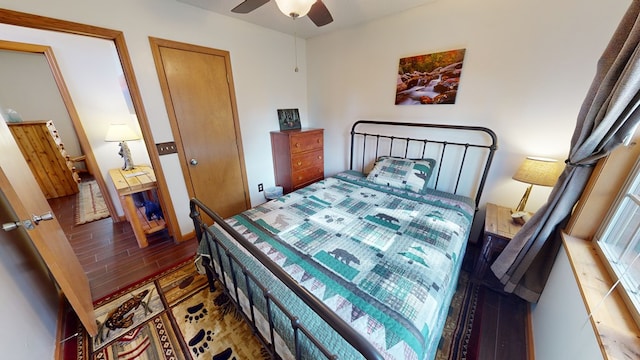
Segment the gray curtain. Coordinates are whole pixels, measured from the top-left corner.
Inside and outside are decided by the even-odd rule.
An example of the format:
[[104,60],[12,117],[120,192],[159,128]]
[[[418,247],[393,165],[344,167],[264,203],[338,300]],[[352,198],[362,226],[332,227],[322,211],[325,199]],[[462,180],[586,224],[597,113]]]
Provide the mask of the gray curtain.
[[514,293],[530,302],[537,302],[546,282],[561,243],[559,233],[583,191],[597,161],[606,156],[628,136],[633,132],[640,119],[640,29],[640,0],[634,0],[627,11],[599,61],[595,77],[578,115],[577,122],[565,168],[547,201],[523,227],[509,243],[490,268],[502,283],[506,292]]

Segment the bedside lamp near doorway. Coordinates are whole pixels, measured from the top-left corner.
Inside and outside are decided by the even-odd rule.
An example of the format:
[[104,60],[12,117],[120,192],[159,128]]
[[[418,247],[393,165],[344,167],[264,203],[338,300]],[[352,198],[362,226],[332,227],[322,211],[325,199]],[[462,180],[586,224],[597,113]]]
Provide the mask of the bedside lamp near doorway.
[[111,124],[108,129],[105,137],[105,141],[110,142],[119,142],[120,148],[119,155],[124,159],[124,163],[123,170],[130,170],[134,169],[131,153],[127,144],[126,141],[139,140],[140,136],[127,124]]
[[548,186],[554,186],[562,170],[562,164],[554,159],[535,157],[527,157],[522,163],[515,174],[512,178],[518,181],[529,184],[520,202],[515,210],[514,214],[524,212],[527,201],[533,185]]

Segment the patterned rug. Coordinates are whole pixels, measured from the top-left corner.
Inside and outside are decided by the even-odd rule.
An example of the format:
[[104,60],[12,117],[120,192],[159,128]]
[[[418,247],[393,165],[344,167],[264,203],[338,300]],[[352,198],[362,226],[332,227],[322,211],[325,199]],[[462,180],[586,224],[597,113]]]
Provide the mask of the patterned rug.
[[77,196],[76,213],[75,221],[76,225],[84,224],[90,222],[105,218],[110,216],[105,202],[101,192],[95,180],[91,180],[79,183],[79,192]]
[[[210,293],[205,276],[196,273],[193,263],[189,261],[146,280],[135,286],[100,300],[94,304],[100,332],[93,340],[83,331],[76,318],[68,313],[63,331],[68,338],[63,349],[63,359],[120,359],[163,360],[210,359],[215,360],[244,359],[257,360],[269,357],[249,327],[236,312],[229,299],[219,290]],[[475,310],[482,308],[482,288],[470,281],[467,273],[463,272],[450,309],[436,359],[440,360],[459,359],[477,359],[477,335],[479,328],[479,313]],[[83,335],[76,337],[74,331]]]
[[484,294],[484,288],[469,280],[469,274],[463,271],[460,276],[457,290],[453,297],[449,312],[438,348],[435,360],[474,360],[478,358],[481,312],[483,304]]

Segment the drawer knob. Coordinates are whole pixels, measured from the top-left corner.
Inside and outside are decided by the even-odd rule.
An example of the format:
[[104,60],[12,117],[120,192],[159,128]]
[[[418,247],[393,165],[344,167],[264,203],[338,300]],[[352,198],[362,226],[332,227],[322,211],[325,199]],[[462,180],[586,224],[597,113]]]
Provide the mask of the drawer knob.
[[300,162],[299,160],[297,163],[298,166],[301,166],[302,164],[301,160]]
[[295,146],[295,147],[299,148],[300,147],[300,143],[296,143]]
[[322,156],[320,155],[319,154],[318,159],[322,159]]

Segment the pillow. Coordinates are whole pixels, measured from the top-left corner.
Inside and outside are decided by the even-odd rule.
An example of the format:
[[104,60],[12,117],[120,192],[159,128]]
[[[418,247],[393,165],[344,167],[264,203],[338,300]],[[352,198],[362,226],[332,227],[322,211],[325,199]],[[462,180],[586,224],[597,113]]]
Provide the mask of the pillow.
[[387,157],[380,157],[376,163],[373,169],[368,175],[367,180],[374,183],[412,191],[421,193],[425,191],[430,177],[437,160],[431,159],[418,159],[414,160],[401,158]]

